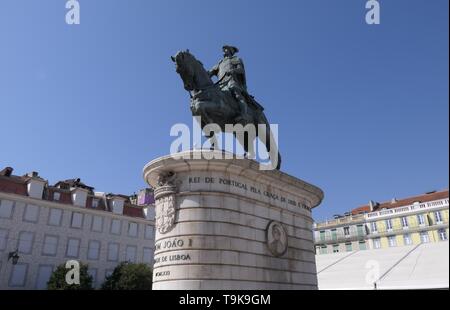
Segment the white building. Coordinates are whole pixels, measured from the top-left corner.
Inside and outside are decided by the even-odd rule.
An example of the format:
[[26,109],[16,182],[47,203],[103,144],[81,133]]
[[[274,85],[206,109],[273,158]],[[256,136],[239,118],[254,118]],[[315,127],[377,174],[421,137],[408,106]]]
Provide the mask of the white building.
[[[51,186],[35,172],[21,177],[12,175],[12,168],[7,168],[0,172],[0,289],[44,289],[53,270],[70,259],[89,264],[89,271],[93,277],[95,286],[99,287],[120,261],[140,262],[152,264],[154,249],[154,205],[140,206],[133,204],[127,196],[92,192],[93,188],[81,183],[79,179],[59,182]],[[16,251],[19,256],[16,264],[8,257]]]

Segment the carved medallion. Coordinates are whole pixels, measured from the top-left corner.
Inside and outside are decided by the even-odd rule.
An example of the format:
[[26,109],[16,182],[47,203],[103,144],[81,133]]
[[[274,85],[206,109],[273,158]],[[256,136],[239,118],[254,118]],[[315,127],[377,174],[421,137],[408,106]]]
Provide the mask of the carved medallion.
[[269,250],[274,256],[279,257],[285,254],[287,250],[288,246],[288,236],[286,231],[282,224],[275,221],[269,223],[266,231],[267,245]]
[[159,233],[163,234],[169,232],[173,228],[175,224],[176,210],[176,194],[177,190],[176,177],[175,173],[171,172],[164,172],[159,176],[158,183],[158,187],[154,191],[155,199],[156,215],[155,222],[156,228]]

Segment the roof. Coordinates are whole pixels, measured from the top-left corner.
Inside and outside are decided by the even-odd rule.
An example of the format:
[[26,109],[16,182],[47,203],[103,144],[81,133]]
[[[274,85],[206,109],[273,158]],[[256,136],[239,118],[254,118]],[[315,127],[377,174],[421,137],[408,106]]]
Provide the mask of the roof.
[[[109,202],[116,197],[121,197],[126,201],[123,210],[123,215],[133,217],[146,218],[143,208],[143,206],[139,206],[132,203],[127,195],[117,194],[94,193],[94,187],[89,186],[81,182],[79,178],[75,178],[57,182],[54,186],[50,186],[46,181],[43,191],[42,199],[48,201],[69,205],[73,204],[70,188],[76,187],[85,189],[89,191],[86,201],[85,208],[101,210],[107,212],[112,212],[112,210],[109,206]],[[20,177],[12,174],[13,170],[11,167],[7,167],[0,171],[0,192],[9,193],[25,196],[28,196],[26,183],[31,179],[45,180],[38,176],[38,172],[33,172]],[[94,198],[100,202],[95,207],[91,204]],[[58,199],[56,201],[54,195],[55,191],[59,193]]]
[[[391,201],[380,203],[375,207],[373,211],[384,209],[388,209],[400,207],[410,205],[416,202],[422,202],[420,203],[427,202],[447,198],[449,197],[449,191],[447,188],[446,190],[433,192],[429,193],[397,200],[395,202]],[[364,212],[371,212],[369,205],[365,205],[359,207],[352,210],[352,214],[358,214]]]
[[86,189],[90,191],[94,191],[94,187],[89,186],[82,182],[81,182],[80,178],[76,178],[78,179],[69,179],[62,181],[57,182],[54,186],[57,187],[61,185],[62,184],[66,184],[70,187],[78,187]]
[[432,289],[449,287],[449,241],[415,245],[372,250],[363,250],[351,252],[316,255],[316,261],[319,289],[341,290],[356,289],[374,289],[376,281],[376,289]]

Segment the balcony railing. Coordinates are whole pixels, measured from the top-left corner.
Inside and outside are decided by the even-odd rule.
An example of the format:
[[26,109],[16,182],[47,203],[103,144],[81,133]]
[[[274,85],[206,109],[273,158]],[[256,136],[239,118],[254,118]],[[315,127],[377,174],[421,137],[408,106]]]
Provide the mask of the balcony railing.
[[443,221],[435,223],[428,223],[416,225],[409,225],[401,228],[397,227],[390,229],[382,228],[375,231],[370,231],[368,235],[369,237],[373,237],[391,235],[403,234],[408,233],[412,233],[420,231],[424,231],[437,229],[444,228],[448,227],[449,223],[448,219]]
[[417,203],[406,206],[391,209],[387,209],[369,213],[366,214],[366,219],[371,219],[393,215],[405,213],[422,210],[427,209],[432,209],[445,207],[449,207],[449,199],[440,199],[442,200],[437,200],[424,203]]
[[346,216],[344,217],[332,220],[328,220],[324,222],[320,223],[316,223],[315,227],[318,228],[326,227],[331,226],[337,226],[343,224],[353,224],[357,222],[363,222],[365,219],[364,214],[360,214],[356,215]]
[[319,236],[315,242],[316,243],[334,243],[347,242],[359,240],[364,240],[367,234],[364,232],[353,232],[353,233],[346,235],[342,233],[331,234],[327,234],[323,237]]

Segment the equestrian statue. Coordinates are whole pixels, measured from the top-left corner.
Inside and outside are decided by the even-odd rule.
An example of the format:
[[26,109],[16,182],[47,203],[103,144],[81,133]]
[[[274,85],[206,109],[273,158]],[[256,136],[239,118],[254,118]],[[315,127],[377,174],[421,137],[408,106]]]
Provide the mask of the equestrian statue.
[[[226,132],[225,124],[235,125],[240,124],[244,126],[252,124],[256,130],[256,136],[264,143],[273,167],[279,170],[281,166],[281,157],[268,121],[263,111],[264,109],[247,91],[246,75],[243,60],[236,56],[239,50],[235,46],[224,45],[223,50],[223,59],[209,71],[205,70],[203,64],[194,57],[188,50],[179,52],[171,58],[176,66],[176,71],[180,76],[186,89],[190,94],[190,100],[192,116],[201,116],[201,127],[203,131],[208,124],[217,124],[222,132]],[[249,141],[248,134],[238,135],[233,132],[247,155],[254,141]],[[218,144],[214,132],[205,132],[213,149]],[[212,77],[217,76],[217,81],[213,82]]]

